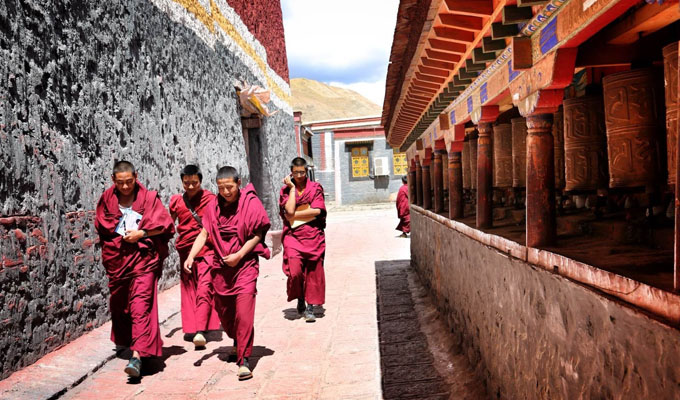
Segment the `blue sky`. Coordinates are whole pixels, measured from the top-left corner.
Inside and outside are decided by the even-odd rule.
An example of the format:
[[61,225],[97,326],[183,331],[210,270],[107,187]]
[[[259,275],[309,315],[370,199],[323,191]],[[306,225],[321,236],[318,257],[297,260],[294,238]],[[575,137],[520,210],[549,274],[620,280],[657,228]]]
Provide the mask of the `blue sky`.
[[385,80],[396,20],[396,16],[399,0],[281,0],[282,4],[287,53],[291,78],[306,78],[357,91],[377,104],[382,105],[384,96]]

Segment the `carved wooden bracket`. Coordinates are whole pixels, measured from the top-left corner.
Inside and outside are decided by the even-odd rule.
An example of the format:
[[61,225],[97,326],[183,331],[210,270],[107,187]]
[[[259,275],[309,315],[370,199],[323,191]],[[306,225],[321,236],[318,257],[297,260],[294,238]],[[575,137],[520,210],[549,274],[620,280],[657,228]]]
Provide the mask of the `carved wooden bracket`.
[[471,119],[474,124],[477,125],[481,123],[490,123],[495,122],[500,112],[498,105],[491,105],[487,106],[482,106],[472,111],[471,115]]

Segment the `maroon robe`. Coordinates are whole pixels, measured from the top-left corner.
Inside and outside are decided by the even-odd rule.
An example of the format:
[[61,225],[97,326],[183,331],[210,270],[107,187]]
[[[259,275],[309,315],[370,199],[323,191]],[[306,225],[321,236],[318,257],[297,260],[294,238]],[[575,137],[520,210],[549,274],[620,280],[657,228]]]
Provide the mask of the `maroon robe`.
[[[220,321],[214,306],[212,283],[210,273],[210,265],[206,260],[203,254],[212,254],[211,246],[205,246],[195,258],[192,267],[191,273],[184,272],[183,266],[189,254],[195,240],[202,228],[195,219],[186,205],[182,194],[178,194],[171,197],[170,208],[171,215],[175,215],[177,219],[177,230],[178,236],[175,242],[175,247],[179,253],[180,265],[181,315],[183,332],[191,334],[202,331],[219,329]],[[189,201],[193,209],[202,219],[207,206],[216,196],[204,188]]]
[[108,285],[111,292],[110,307],[112,318],[112,328],[111,339],[116,345],[129,346],[131,350],[139,352],[142,357],[162,355],[162,343],[160,332],[157,305],[157,282],[162,272],[163,261],[168,256],[168,242],[174,234],[173,222],[156,191],[149,191],[137,181],[132,209],[143,216],[137,229],[148,231],[162,229],[160,234],[141,239],[135,243],[127,243],[115,230],[122,215],[116,193],[115,185],[105,191],[98,202],[96,212],[95,228],[99,236],[102,249],[102,263],[105,268],[109,281]]
[[410,208],[408,196],[408,191],[409,189],[407,184],[403,184],[399,190],[397,195],[396,204],[397,211],[400,221],[398,225],[395,229],[403,232],[404,233],[410,233]]
[[[251,356],[254,337],[254,320],[256,285],[259,269],[258,256],[270,259],[270,251],[263,241],[270,226],[270,221],[263,206],[256,193],[252,184],[248,185],[240,191],[238,203],[228,205],[220,195],[210,202],[203,217],[204,227],[208,233],[210,242],[214,250],[214,254],[205,258],[211,260],[211,274],[215,295],[215,305],[223,327],[229,337],[237,341],[237,363],[241,365],[243,358]],[[223,258],[240,250],[246,241],[254,237],[257,232],[263,239],[233,268],[223,262]]]
[[325,278],[323,266],[325,255],[325,240],[326,212],[323,187],[319,183],[308,180],[303,193],[299,195],[295,189],[296,202],[295,208],[308,203],[310,208],[322,210],[320,214],[312,221],[292,229],[290,223],[285,216],[285,205],[289,198],[290,188],[285,185],[280,191],[279,203],[280,207],[280,214],[283,221],[282,242],[284,248],[282,269],[287,276],[287,291],[288,301],[300,298],[304,295],[305,300],[310,304],[320,305],[325,303]]

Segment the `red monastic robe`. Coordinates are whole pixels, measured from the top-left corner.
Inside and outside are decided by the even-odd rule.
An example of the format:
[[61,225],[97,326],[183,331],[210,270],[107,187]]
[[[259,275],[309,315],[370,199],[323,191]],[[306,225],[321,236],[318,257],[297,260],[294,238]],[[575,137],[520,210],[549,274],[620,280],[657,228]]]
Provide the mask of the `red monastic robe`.
[[[252,352],[254,336],[254,320],[256,285],[259,269],[258,257],[270,258],[271,252],[263,241],[270,226],[270,221],[262,204],[258,197],[252,184],[248,184],[245,188],[241,189],[237,204],[227,205],[219,195],[209,204],[203,217],[204,227],[208,233],[210,242],[214,250],[214,254],[205,258],[212,258],[211,276],[215,293],[215,305],[223,327],[229,337],[237,341],[237,364],[241,364],[244,357],[249,357]],[[227,266],[221,259],[240,250],[246,241],[254,237],[256,233],[260,233],[263,239],[242,259],[236,267]]]
[[318,183],[308,180],[302,194],[298,194],[294,188],[296,200],[295,208],[308,203],[311,209],[320,209],[321,213],[312,221],[292,229],[290,223],[285,216],[285,205],[289,197],[290,189],[287,185],[280,190],[279,204],[280,208],[280,215],[283,221],[282,241],[283,247],[283,271],[288,276],[287,287],[288,302],[303,296],[308,303],[320,305],[325,303],[325,277],[323,267],[326,246],[325,241],[326,211],[322,186]]
[[136,243],[125,242],[122,236],[115,233],[115,229],[122,215],[115,187],[111,187],[103,193],[97,205],[95,227],[99,235],[102,251],[102,262],[109,280],[110,298],[110,309],[112,317],[112,328],[111,339],[116,345],[129,346],[131,350],[139,352],[142,357],[162,355],[162,343],[160,332],[157,305],[157,282],[162,272],[163,261],[168,256],[168,242],[174,234],[173,221],[160,199],[157,192],[148,190],[136,181],[136,196],[131,208],[143,216],[137,229],[149,231],[161,229],[161,233],[152,237],[142,238]]
[[403,232],[404,233],[410,233],[410,214],[408,194],[409,188],[407,184],[402,185],[398,192],[396,201],[396,205],[398,216],[400,220],[399,224],[395,229]]
[[[175,242],[175,247],[178,252],[180,260],[180,279],[182,328],[185,333],[191,334],[202,331],[219,329],[220,321],[214,306],[213,291],[210,273],[211,266],[203,255],[212,253],[210,246],[205,246],[195,258],[191,273],[186,273],[182,268],[195,240],[202,228],[195,219],[186,205],[182,194],[178,194],[171,197],[170,204],[170,212],[177,217],[177,230],[178,236]],[[189,200],[191,205],[198,215],[203,218],[207,206],[215,198],[214,194],[207,190],[203,190]]]

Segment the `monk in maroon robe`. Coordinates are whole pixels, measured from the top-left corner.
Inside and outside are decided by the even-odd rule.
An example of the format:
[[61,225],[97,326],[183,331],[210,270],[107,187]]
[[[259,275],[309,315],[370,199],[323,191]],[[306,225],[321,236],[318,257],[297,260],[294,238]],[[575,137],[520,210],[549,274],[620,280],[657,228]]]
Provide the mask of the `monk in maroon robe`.
[[408,193],[409,189],[408,184],[407,177],[403,175],[402,180],[403,185],[400,188],[397,195],[396,204],[397,211],[400,221],[396,229],[402,231],[401,237],[406,237],[410,232],[410,213]]
[[238,172],[232,167],[227,166],[219,169],[216,180],[220,195],[208,205],[203,218],[203,228],[197,238],[185,263],[185,268],[191,269],[195,257],[208,240],[213,249],[211,276],[215,294],[215,305],[223,327],[230,338],[234,339],[238,367],[238,380],[250,379],[252,375],[248,361],[253,349],[256,286],[259,270],[259,257],[270,258],[271,254],[264,242],[264,238],[270,226],[270,220],[252,185],[248,184],[244,189],[240,188],[241,181]]
[[324,271],[326,211],[322,185],[307,179],[307,164],[303,158],[297,157],[291,162],[291,176],[287,176],[283,181],[285,186],[281,189],[279,198],[280,212],[284,225],[282,234],[283,254],[283,270],[287,277],[287,291],[288,301],[298,300],[297,311],[304,316],[306,322],[315,322],[314,306],[325,304],[325,276]]
[[201,187],[202,179],[202,174],[196,165],[187,165],[180,174],[185,193],[172,196],[170,202],[170,213],[173,220],[178,222],[176,227],[178,235],[174,245],[179,255],[181,268],[180,277],[181,307],[182,328],[184,333],[191,336],[196,348],[203,348],[207,342],[205,334],[207,330],[219,330],[220,322],[213,302],[213,290],[210,272],[211,265],[206,261],[206,253],[212,258],[212,249],[206,245],[195,257],[191,270],[185,270],[183,266],[194,242],[202,228],[202,219],[208,204],[217,196]]
[[141,357],[161,356],[162,350],[157,304],[157,283],[162,271],[163,262],[168,254],[168,242],[175,233],[172,220],[156,191],[149,191],[137,181],[137,174],[132,164],[126,161],[119,161],[114,166],[112,177],[114,185],[105,191],[97,204],[95,226],[102,248],[102,262],[109,280],[110,298],[110,310],[112,318],[111,340],[119,347],[129,347],[134,353],[124,371],[133,378],[139,377],[141,372]]

